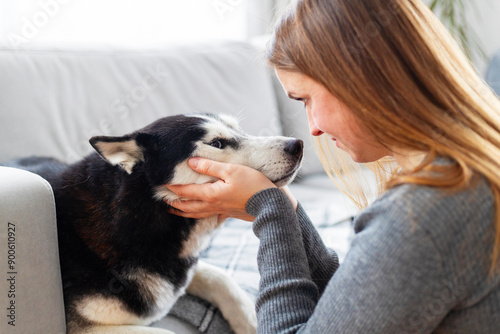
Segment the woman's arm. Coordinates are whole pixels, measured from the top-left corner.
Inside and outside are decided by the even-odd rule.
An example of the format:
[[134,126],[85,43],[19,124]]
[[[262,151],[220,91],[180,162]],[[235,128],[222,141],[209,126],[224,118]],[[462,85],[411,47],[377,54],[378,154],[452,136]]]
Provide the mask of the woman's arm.
[[255,235],[260,239],[258,255],[259,270],[261,277],[257,302],[258,328],[258,333],[279,333],[283,330],[292,330],[296,326],[306,323],[313,312],[319,299],[320,293],[318,287],[313,281],[300,225],[293,206],[282,191],[275,189],[269,189],[260,192],[253,196],[247,204],[246,208],[248,212],[256,217],[253,227]]
[[307,264],[308,258],[299,220],[293,218],[293,208],[279,190],[267,189],[253,196],[247,206],[248,212],[256,217],[253,228],[260,241],[258,260],[261,276],[260,291],[257,302],[259,333],[430,333],[448,312],[455,301],[449,297],[440,253],[435,246],[433,239],[405,207],[398,206],[391,202],[382,203],[361,214],[357,219],[360,224],[365,224],[365,228],[356,235],[344,262],[333,275],[321,297]]
[[288,198],[292,204],[296,213],[299,225],[302,235],[302,239],[308,262],[312,280],[317,285],[320,295],[322,294],[328,282],[339,265],[338,257],[335,251],[326,247],[316,228],[315,228],[307,214],[301,205],[297,201],[288,187],[280,188]]
[[302,240],[308,261],[312,279],[317,286],[320,294],[322,294],[329,281],[339,266],[339,260],[335,251],[326,247],[317,230],[312,223],[303,208],[299,202],[297,212],[298,223],[302,233]]

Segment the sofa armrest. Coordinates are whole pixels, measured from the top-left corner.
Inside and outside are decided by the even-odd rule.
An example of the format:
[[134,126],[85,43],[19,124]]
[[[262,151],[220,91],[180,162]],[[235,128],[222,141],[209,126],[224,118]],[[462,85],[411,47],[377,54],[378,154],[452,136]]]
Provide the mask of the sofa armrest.
[[0,333],[52,333],[56,334],[65,333],[65,318],[58,250],[56,216],[53,192],[47,181],[32,173],[14,168],[0,167],[0,308],[1,312],[0,321]]

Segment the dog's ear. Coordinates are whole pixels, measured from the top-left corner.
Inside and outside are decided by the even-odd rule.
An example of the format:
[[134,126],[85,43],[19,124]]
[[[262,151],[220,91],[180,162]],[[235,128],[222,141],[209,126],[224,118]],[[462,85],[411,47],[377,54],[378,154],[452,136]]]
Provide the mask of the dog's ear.
[[129,174],[131,174],[134,166],[139,162],[144,160],[143,149],[138,144],[135,139],[130,136],[117,137],[101,136],[95,136],[90,139],[89,142],[102,157],[112,165],[118,165],[122,168]]

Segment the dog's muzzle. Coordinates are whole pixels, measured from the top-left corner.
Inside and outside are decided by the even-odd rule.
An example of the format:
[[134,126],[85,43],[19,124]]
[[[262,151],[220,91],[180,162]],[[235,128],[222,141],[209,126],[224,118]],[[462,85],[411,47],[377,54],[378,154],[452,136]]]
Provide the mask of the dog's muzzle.
[[284,150],[289,156],[289,161],[291,164],[289,169],[286,174],[280,177],[279,179],[272,181],[276,186],[280,187],[285,185],[292,181],[297,173],[300,167],[303,156],[303,141],[299,139],[293,139],[288,141],[285,145]]
[[287,153],[298,160],[302,158],[303,152],[303,141],[299,139],[293,139],[286,143],[284,150]]

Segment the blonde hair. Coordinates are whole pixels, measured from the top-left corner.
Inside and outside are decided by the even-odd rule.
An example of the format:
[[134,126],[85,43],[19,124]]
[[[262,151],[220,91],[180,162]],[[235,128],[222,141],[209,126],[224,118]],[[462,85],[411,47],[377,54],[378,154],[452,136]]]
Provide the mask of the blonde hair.
[[[419,166],[412,170],[395,172],[392,162],[386,159],[368,165],[377,175],[379,193],[400,184],[409,183],[459,190],[469,186],[476,174],[483,175],[490,183],[496,203],[496,232],[492,260],[492,271],[498,262],[500,243],[500,101],[477,74],[458,45],[440,22],[421,0],[302,0],[294,8],[283,16],[276,28],[267,54],[268,62],[277,69],[301,73],[319,82],[349,108],[381,145],[392,150],[427,152],[427,156]],[[339,166],[339,152],[332,154],[324,139],[318,137],[316,146],[323,164],[329,175],[345,178],[347,167],[344,158]],[[352,185],[352,178],[340,186],[360,207],[368,204],[362,185]],[[431,164],[437,155],[452,158],[456,163],[447,166]]]

